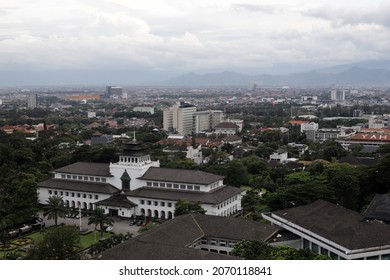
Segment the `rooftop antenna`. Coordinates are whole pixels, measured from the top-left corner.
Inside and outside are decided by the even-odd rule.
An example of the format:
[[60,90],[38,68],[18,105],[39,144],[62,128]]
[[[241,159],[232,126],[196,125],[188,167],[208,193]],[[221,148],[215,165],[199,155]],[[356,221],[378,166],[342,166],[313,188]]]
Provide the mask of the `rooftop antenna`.
[[134,121],[133,126],[134,124],[133,129],[133,141],[136,141],[135,130],[135,118],[133,118]]

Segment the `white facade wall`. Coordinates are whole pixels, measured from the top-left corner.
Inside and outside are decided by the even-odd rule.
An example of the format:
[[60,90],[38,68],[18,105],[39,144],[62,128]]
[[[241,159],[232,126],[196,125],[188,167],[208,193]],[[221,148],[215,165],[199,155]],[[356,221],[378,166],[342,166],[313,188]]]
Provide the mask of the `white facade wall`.
[[110,163],[110,173],[114,176],[108,178],[107,182],[120,189],[122,189],[122,183],[120,178],[126,170],[131,179],[130,184],[130,191],[144,186],[144,181],[137,179],[143,175],[150,167],[159,167],[160,165],[158,161],[151,161],[150,159],[146,159],[146,160],[139,163],[125,162],[121,161],[116,163]]
[[305,123],[301,124],[301,128],[300,129],[301,133],[302,133],[308,130],[312,130],[317,131],[318,129],[318,124],[313,122],[309,123]]
[[218,134],[224,134],[228,136],[231,135],[235,135],[237,131],[237,129],[229,128],[215,128],[215,133]]
[[[49,197],[55,195],[62,196],[64,203],[70,207],[78,208],[79,202],[81,205],[81,209],[89,209],[87,210],[95,209],[95,203],[102,200],[109,198],[111,196],[108,194],[97,193],[91,192],[83,192],[79,191],[61,190],[48,188],[44,188],[40,187],[38,191],[38,203],[45,204]],[[69,204],[66,203],[69,202]]]
[[118,211],[118,215],[122,217],[128,217],[135,216],[135,208],[125,208],[110,206],[98,206],[98,207],[103,209],[105,214],[109,215],[110,211],[110,209],[113,209]]

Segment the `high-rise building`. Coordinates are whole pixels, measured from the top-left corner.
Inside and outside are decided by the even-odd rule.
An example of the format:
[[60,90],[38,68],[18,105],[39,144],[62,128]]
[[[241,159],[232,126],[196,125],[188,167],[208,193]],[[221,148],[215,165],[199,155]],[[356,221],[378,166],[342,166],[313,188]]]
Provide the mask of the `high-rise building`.
[[109,98],[122,98],[123,94],[123,90],[122,87],[112,86],[108,86],[107,85],[106,90],[104,97]]
[[171,132],[176,132],[183,135],[192,133],[193,123],[193,115],[196,111],[196,107],[187,103],[183,102],[178,102],[170,108],[165,110],[163,114],[163,126],[164,130]]
[[223,121],[223,111],[219,110],[210,110],[206,111],[201,111],[194,113],[193,118],[193,132],[196,133],[200,133],[215,127],[217,125]]
[[335,89],[331,91],[331,100],[336,101],[345,101],[345,96],[347,91],[345,90],[339,90]]
[[38,97],[37,94],[31,94],[27,96],[27,107],[32,109],[37,107],[38,102],[37,101]]

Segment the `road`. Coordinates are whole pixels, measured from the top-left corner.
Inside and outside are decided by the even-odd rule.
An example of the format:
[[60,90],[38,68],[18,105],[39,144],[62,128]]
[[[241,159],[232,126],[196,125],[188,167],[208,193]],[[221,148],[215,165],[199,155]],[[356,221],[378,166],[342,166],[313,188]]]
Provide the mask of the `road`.
[[[114,222],[113,228],[114,228],[113,232],[117,234],[121,233],[124,234],[129,233],[127,232],[133,233],[133,237],[139,235],[138,230],[142,227],[138,226],[130,226],[128,220],[124,220],[117,217],[113,217],[115,224]],[[80,226],[80,219],[81,221],[81,229],[84,230],[86,229],[92,231],[94,230],[95,226],[94,224],[88,225],[88,217],[81,217],[81,219],[65,218],[59,218],[58,220],[58,224],[64,224],[69,225]],[[55,224],[53,220],[48,220],[47,217],[43,217],[42,212],[38,215],[43,218],[46,225],[47,226],[51,226]]]

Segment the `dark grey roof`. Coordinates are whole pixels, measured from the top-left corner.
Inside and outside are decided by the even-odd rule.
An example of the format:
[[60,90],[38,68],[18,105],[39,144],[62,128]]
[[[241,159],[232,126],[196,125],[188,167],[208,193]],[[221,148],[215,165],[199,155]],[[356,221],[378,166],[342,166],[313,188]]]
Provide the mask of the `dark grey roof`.
[[268,239],[280,229],[279,227],[274,225],[262,223],[256,221],[239,218],[230,217],[214,216],[197,214],[193,214],[197,222],[202,229],[205,235],[213,237],[223,238],[237,240],[268,241]]
[[343,157],[338,160],[339,163],[347,163],[353,165],[362,165],[373,166],[377,164],[378,163],[378,159],[377,158],[369,157],[356,157],[352,155],[348,155],[344,157]]
[[224,176],[217,175],[197,170],[183,169],[162,168],[156,167],[150,167],[140,179],[144,180],[161,181],[172,182],[189,183],[194,184],[207,185],[216,182],[216,181],[224,179]]
[[106,260],[240,260],[240,258],[232,256],[226,255],[190,248],[183,248],[161,244],[145,243],[136,238],[133,238],[119,245],[105,251],[97,259]]
[[131,141],[123,144],[122,147],[121,155],[128,156],[134,156],[138,157],[143,156],[149,154],[149,150],[147,146],[142,141],[138,141],[134,139]]
[[228,199],[233,196],[240,194],[242,192],[239,188],[228,186],[223,186],[208,192],[194,191],[190,191],[174,189],[164,189],[149,187],[145,187],[139,188],[135,190],[126,192],[127,196],[137,197],[141,197],[153,199],[159,199],[170,200],[175,201],[179,199],[185,199],[189,201],[199,201],[206,204],[217,204],[222,202]]
[[60,173],[78,174],[83,175],[88,175],[103,176],[108,177],[113,175],[110,174],[109,165],[105,163],[80,162],[77,162],[60,168],[55,170],[55,172]]
[[179,216],[160,225],[145,233],[108,250],[102,253],[101,259],[107,260],[132,259],[170,259],[174,260],[207,259],[239,259],[235,257],[203,251],[199,249],[185,247],[204,236],[210,237],[223,238],[233,240],[258,240],[265,241],[277,231],[279,227],[254,221],[237,218],[213,216],[198,214],[186,214],[188,215]]
[[386,193],[388,194],[377,194],[373,199],[370,204],[367,208],[363,215],[369,218],[390,222],[390,193]]
[[381,246],[390,245],[390,226],[376,221],[369,221],[361,214],[331,203],[321,200],[319,200],[311,204],[278,211],[272,213],[272,217],[276,219],[278,217],[312,232],[351,250],[369,248]]
[[119,190],[110,184],[106,183],[97,183],[81,181],[71,180],[54,179],[50,179],[36,184],[40,187],[55,189],[75,191],[86,192],[99,193],[112,194],[118,192]]
[[97,205],[111,206],[115,207],[130,208],[137,206],[138,205],[130,201],[126,198],[126,196],[120,194],[118,195],[113,195],[113,196],[95,203]]

